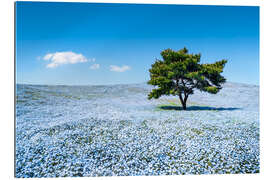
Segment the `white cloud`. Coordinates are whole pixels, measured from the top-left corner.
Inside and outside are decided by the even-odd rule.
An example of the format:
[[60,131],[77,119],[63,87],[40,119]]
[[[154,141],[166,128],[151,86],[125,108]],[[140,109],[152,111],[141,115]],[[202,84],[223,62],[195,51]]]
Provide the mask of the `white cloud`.
[[123,72],[132,69],[128,66],[126,65],[124,65],[121,67],[114,65],[110,65],[110,71],[121,72]]
[[61,65],[66,64],[73,64],[86,62],[88,61],[86,57],[81,54],[77,54],[73,52],[57,52],[55,53],[50,53],[46,54],[43,58],[43,60],[50,61],[50,62],[47,66],[47,68],[54,68]]
[[50,60],[52,58],[53,54],[49,53],[50,54],[46,54],[43,58],[45,60]]
[[98,64],[94,64],[90,66],[90,69],[95,70],[100,68],[100,65]]

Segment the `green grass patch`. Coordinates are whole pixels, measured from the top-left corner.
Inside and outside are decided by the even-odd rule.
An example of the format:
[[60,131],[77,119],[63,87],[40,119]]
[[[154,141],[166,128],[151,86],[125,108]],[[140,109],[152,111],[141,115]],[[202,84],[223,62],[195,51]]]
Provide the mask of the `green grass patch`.
[[196,134],[198,135],[202,135],[203,133],[204,132],[200,130],[195,128],[191,128],[191,131]]

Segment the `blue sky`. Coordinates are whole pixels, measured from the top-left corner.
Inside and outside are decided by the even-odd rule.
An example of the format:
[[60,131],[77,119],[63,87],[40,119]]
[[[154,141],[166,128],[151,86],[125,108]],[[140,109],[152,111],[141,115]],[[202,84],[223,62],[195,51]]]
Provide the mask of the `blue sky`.
[[259,7],[221,6],[198,6],[176,5],[154,5],[120,4],[73,3],[16,2],[16,83],[39,84],[62,84],[71,85],[140,83],[149,80],[149,69],[156,58],[160,58],[160,51],[169,48],[176,50],[187,47],[190,53],[202,53],[201,63],[209,63],[223,59],[229,59],[223,74],[229,81],[259,85]]

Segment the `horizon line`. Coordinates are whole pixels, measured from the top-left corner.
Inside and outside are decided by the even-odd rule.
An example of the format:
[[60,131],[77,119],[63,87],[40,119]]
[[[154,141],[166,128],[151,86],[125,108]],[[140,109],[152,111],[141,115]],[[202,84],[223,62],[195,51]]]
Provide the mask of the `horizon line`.
[[[139,82],[137,83],[122,83],[106,84],[40,84],[36,83],[38,84],[32,83],[33,84],[29,83],[15,83],[15,85],[28,85],[45,86],[104,86],[121,85],[128,85],[143,84],[147,84],[147,82]],[[223,84],[230,83],[234,83],[246,85],[260,86],[260,82],[259,84],[246,83],[240,82],[228,81]],[[151,86],[150,84],[149,86]]]

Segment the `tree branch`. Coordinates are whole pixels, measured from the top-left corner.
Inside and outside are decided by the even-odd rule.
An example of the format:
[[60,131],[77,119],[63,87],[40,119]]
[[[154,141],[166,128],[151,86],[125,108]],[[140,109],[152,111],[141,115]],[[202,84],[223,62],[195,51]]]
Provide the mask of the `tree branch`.
[[183,101],[182,93],[179,93],[179,97],[182,104],[184,104],[184,99]]

